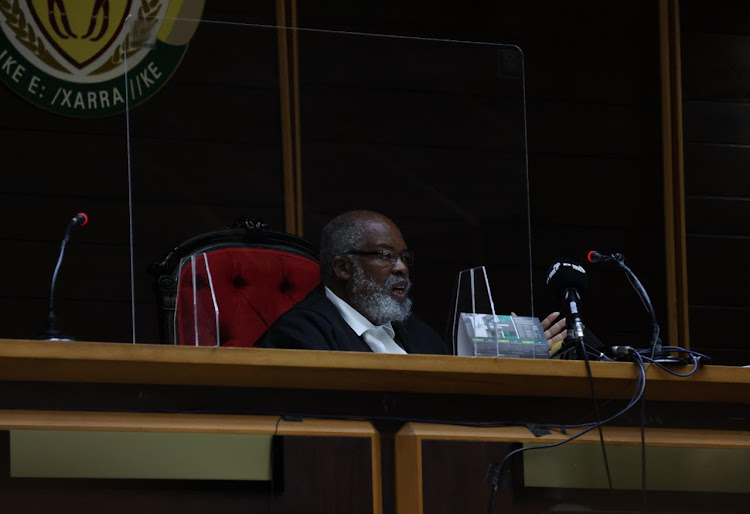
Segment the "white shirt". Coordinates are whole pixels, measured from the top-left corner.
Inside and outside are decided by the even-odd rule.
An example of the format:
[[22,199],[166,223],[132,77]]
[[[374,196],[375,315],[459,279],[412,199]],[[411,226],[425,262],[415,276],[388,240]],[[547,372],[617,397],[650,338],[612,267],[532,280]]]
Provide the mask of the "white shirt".
[[346,322],[358,336],[363,338],[364,342],[376,353],[384,353],[403,354],[407,353],[395,342],[395,333],[390,322],[379,326],[376,326],[355,309],[325,286],[325,292],[327,297],[335,306],[343,318]]

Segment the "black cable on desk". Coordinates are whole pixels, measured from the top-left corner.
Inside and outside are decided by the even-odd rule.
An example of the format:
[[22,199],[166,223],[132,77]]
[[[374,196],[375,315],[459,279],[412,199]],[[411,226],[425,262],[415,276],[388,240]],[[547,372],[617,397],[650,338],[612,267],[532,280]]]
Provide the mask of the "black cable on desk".
[[[276,500],[275,481],[275,477],[278,470],[272,469],[271,472],[271,491],[269,505],[269,514],[273,514],[274,506]],[[278,436],[279,425],[284,417],[280,415],[276,421],[273,434],[272,435],[272,441],[276,439]]]
[[603,433],[601,425],[601,419],[593,374],[590,367],[590,362],[584,341],[580,340],[581,349],[583,353],[593,402],[594,406],[595,417],[597,425],[604,464],[606,472],[609,489],[613,488],[611,473],[609,465]]
[[[512,457],[525,451],[545,449],[557,447],[576,439],[598,427],[610,422],[626,412],[639,402],[645,393],[646,381],[646,373],[641,355],[634,351],[631,352],[635,363],[638,365],[640,374],[636,389],[632,398],[626,407],[612,416],[592,425],[578,433],[564,440],[546,445],[529,447],[523,447],[510,452],[500,461],[490,465],[487,475],[487,479],[491,486],[490,509],[494,508],[495,498],[499,487],[503,480],[503,475],[506,469],[506,465]],[[492,510],[488,510],[489,514],[492,514]]]
[[641,406],[640,413],[640,424],[641,446],[641,488],[642,500],[644,508],[646,504],[646,492],[647,488],[646,481],[646,446],[645,437],[646,415],[646,400],[644,395],[640,402]]
[[661,350],[668,352],[676,352],[688,354],[691,360],[693,367],[688,373],[680,373],[672,370],[657,359],[652,359],[649,355],[648,357],[649,350],[640,350],[638,351],[645,361],[657,366],[663,370],[675,376],[682,377],[688,377],[695,373],[702,363],[707,364],[711,362],[711,358],[701,353],[691,350],[684,349],[676,346],[664,346]]

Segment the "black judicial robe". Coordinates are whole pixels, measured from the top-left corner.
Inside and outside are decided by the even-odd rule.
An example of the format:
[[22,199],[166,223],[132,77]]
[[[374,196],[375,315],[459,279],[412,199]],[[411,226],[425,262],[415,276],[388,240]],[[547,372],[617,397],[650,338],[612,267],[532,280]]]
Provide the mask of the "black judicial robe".
[[[370,348],[361,337],[357,335],[340,315],[336,307],[326,296],[324,287],[321,285],[313,290],[301,301],[276,321],[261,338],[256,346],[266,348],[372,352]],[[404,322],[392,322],[396,341],[408,354],[448,354],[448,347],[434,330],[413,314]]]

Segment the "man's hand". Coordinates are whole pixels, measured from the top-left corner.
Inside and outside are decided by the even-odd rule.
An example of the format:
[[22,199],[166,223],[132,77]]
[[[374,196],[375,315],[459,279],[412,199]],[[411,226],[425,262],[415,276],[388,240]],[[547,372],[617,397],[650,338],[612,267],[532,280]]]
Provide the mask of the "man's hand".
[[560,312],[554,312],[541,321],[542,328],[545,330],[544,334],[547,341],[548,348],[552,348],[557,343],[564,340],[567,335],[566,324],[566,319],[563,318],[555,322],[560,316]]
[[[566,318],[562,318],[556,322],[554,321],[560,316],[560,312],[553,312],[544,319],[541,323],[549,350],[556,344],[564,340],[567,335],[566,324]],[[516,312],[511,312],[511,316],[517,316]]]

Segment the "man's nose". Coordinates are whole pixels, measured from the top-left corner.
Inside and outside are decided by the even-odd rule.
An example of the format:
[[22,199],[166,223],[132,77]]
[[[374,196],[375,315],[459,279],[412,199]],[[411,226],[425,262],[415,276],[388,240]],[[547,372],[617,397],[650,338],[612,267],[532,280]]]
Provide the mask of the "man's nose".
[[396,275],[407,277],[409,276],[409,269],[400,257],[399,257],[394,264],[392,269],[392,273]]

